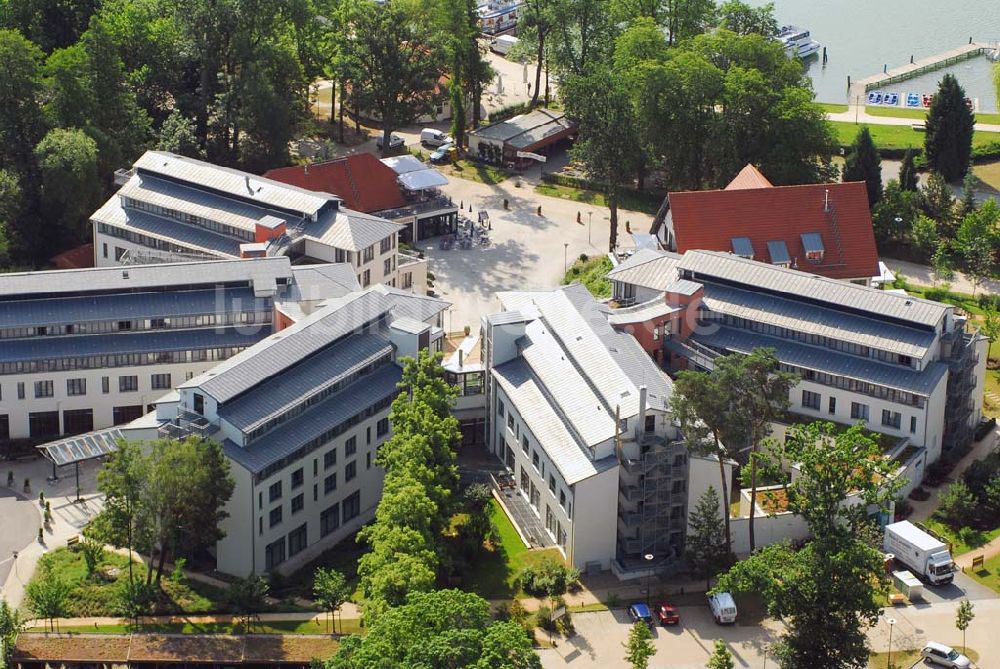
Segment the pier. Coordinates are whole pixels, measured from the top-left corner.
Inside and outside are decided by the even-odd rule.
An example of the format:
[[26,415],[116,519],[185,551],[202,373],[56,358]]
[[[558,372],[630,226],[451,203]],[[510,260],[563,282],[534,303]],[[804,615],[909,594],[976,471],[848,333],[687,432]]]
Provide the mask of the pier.
[[992,51],[998,47],[994,44],[971,42],[958,48],[939,54],[924,58],[900,67],[891,69],[855,82],[851,82],[849,86],[849,104],[856,104],[863,103],[867,96],[867,91],[916,77],[928,72],[942,68]]

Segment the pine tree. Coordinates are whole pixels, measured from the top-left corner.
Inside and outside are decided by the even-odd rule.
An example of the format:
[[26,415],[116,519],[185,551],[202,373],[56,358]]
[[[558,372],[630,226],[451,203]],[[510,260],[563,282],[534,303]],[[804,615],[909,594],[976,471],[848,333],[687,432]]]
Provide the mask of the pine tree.
[[918,179],[914,159],[914,153],[912,149],[907,149],[904,156],[900,169],[899,180],[901,188],[906,191],[917,191],[918,185]]
[[868,128],[864,125],[858,133],[851,147],[846,160],[843,175],[843,182],[856,181],[865,181],[868,195],[869,207],[874,206],[882,194],[881,160]]
[[975,119],[965,100],[966,94],[953,74],[946,74],[941,81],[928,113],[926,125],[925,151],[929,167],[938,172],[949,182],[959,179],[967,172],[971,156]]
[[964,218],[976,210],[975,187],[977,180],[971,171],[967,172],[963,180],[963,187],[962,196],[960,202],[960,217]]
[[734,669],[734,661],[731,653],[723,640],[717,639],[715,642],[713,654],[710,657],[706,669]]
[[714,576],[725,567],[729,551],[725,541],[723,521],[719,513],[719,497],[714,486],[709,486],[699,499],[696,506],[689,516],[690,531],[687,540],[686,552],[697,573],[705,577],[707,588]]

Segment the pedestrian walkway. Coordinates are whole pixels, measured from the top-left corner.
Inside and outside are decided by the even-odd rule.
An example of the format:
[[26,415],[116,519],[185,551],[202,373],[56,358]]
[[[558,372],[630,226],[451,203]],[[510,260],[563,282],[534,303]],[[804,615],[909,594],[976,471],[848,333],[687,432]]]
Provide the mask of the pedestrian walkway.
[[909,518],[910,522],[920,522],[929,519],[937,509],[939,498],[950,485],[951,481],[959,480],[966,470],[975,460],[982,459],[1000,444],[1000,431],[994,429],[981,440],[974,443],[970,452],[957,463],[949,476],[949,482],[942,484],[936,488],[926,487],[931,496],[926,500],[909,500],[913,510]]

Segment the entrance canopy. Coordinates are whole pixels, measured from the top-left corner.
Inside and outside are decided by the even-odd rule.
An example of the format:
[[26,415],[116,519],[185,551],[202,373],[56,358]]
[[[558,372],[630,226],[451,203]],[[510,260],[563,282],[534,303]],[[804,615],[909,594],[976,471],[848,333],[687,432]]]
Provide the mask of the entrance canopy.
[[57,466],[69,465],[93,459],[99,458],[116,450],[118,441],[124,437],[119,428],[108,428],[108,429],[96,431],[42,444],[37,447],[43,455]]

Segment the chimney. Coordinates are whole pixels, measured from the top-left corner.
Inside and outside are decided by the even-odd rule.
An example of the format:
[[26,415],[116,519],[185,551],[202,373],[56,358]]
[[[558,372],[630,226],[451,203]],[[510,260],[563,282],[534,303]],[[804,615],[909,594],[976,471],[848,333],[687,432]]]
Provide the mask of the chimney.
[[637,423],[635,431],[637,441],[640,440],[645,431],[645,425],[647,410],[647,388],[644,384],[639,387],[639,411]]
[[824,212],[829,212],[830,208],[829,189],[825,189],[824,208]]
[[463,350],[459,346],[458,353],[458,365],[459,369],[463,369],[463,361],[464,357]]
[[304,175],[308,175],[309,164],[307,161],[304,165]]

